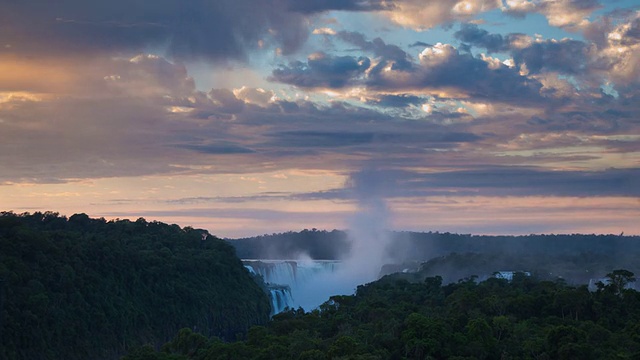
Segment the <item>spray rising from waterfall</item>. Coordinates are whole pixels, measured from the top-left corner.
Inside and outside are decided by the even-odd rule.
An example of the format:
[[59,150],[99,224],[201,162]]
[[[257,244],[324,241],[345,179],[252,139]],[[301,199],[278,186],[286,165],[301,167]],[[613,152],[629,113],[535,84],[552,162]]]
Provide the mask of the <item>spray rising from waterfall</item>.
[[391,215],[385,200],[386,195],[392,190],[393,184],[375,169],[365,169],[351,175],[346,187],[357,206],[355,213],[348,220],[348,234],[351,245],[351,252],[343,258],[339,266],[334,271],[320,274],[311,282],[302,285],[295,296],[296,303],[307,311],[316,307],[334,295],[344,295],[353,294],[357,286],[377,280],[381,267],[390,260],[386,251],[390,243],[389,228]]

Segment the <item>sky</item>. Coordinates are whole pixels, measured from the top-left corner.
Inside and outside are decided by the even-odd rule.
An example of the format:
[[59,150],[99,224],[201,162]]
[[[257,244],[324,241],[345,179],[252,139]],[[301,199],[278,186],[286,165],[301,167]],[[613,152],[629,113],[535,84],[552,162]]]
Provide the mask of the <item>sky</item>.
[[363,198],[385,203],[385,227],[395,230],[489,234],[590,233],[640,234],[640,6],[636,1],[570,0],[126,0],[99,1],[0,0],[0,210],[17,212],[54,211],[68,216],[82,212],[94,217],[155,220],[206,229],[216,236],[231,238],[312,228],[347,229]]

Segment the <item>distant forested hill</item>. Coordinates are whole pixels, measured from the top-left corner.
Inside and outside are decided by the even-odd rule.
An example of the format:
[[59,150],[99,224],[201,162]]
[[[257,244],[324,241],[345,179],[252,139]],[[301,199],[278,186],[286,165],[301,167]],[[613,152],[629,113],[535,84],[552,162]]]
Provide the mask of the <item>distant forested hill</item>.
[[[600,235],[573,234],[569,235],[486,236],[432,232],[423,233],[413,232],[389,232],[388,258],[390,263],[382,268],[381,275],[402,271],[408,268],[414,270],[421,268],[420,277],[441,275],[446,283],[474,275],[486,276],[500,270],[514,270],[534,272],[540,279],[551,279],[561,277],[574,284],[586,284],[590,279],[602,277],[614,268],[625,268],[640,274],[640,236]],[[347,232],[335,230],[328,232],[314,229],[233,240],[229,240],[241,258],[282,259],[296,258],[301,253],[316,259],[343,259],[347,257],[352,246]]]
[[[403,260],[425,261],[435,257],[442,256],[452,253],[483,253],[564,255],[568,254],[593,253],[624,257],[630,253],[640,253],[640,236],[570,234],[556,235],[494,236],[429,232],[388,232],[389,244],[387,251],[392,259]],[[286,259],[295,258],[302,253],[314,259],[343,259],[351,248],[351,242],[347,232],[336,230],[331,231],[305,230],[298,232],[291,232],[228,240],[235,248],[240,258]]]
[[308,256],[313,259],[324,260],[335,260],[339,259],[350,251],[350,244],[344,231],[335,230],[331,231],[323,231],[315,229],[309,230],[306,229],[299,232],[290,232],[231,240],[227,240],[236,248],[237,255],[243,259],[295,259],[301,256]]
[[0,215],[0,350],[0,359],[114,359],[131,347],[146,343],[160,344],[172,337],[178,329],[187,327],[205,335],[231,340],[253,325],[267,323],[271,306],[266,295],[252,279],[235,254],[234,249],[225,242],[211,236],[205,241],[201,240],[204,231],[140,219],[136,221],[93,219],[82,213],[67,218],[54,213],[15,214],[3,211]]
[[[640,253],[631,253],[624,256],[618,256],[600,253],[585,253],[550,255],[546,256],[538,254],[480,253],[451,253],[451,254],[434,258],[420,264],[417,272],[398,275],[410,280],[420,281],[425,278],[435,276],[442,276],[444,283],[456,282],[461,279],[478,276],[481,281],[497,271],[525,271],[531,273],[538,279],[549,280],[563,279],[570,284],[580,285],[587,284],[592,280],[597,281],[615,269],[624,268],[636,273],[640,273]],[[396,266],[385,266],[383,273],[388,274],[398,271]]]

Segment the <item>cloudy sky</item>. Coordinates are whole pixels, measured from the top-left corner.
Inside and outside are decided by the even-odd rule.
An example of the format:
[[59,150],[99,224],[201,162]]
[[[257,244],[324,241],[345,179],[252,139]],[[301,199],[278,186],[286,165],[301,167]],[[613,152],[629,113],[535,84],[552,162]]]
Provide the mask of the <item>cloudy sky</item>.
[[235,237],[309,228],[344,229],[368,197],[386,205],[386,226],[391,229],[491,234],[568,233],[640,233],[640,7],[636,1],[572,0],[124,0],[101,1],[0,0],[0,210],[17,212],[54,211],[67,215],[83,212],[95,217],[157,220],[204,228],[221,237]]

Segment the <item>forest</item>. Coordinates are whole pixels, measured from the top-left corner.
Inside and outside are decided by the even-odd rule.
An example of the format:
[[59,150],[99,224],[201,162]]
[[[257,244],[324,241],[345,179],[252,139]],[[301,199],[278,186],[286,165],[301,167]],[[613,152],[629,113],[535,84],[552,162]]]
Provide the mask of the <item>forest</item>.
[[579,359],[640,359],[640,293],[625,287],[636,279],[634,274],[626,270],[614,270],[607,275],[609,281],[601,282],[595,292],[589,292],[586,286],[570,286],[560,280],[554,281],[541,280],[517,272],[511,281],[495,278],[480,282],[471,277],[444,286],[440,276],[428,277],[420,282],[411,282],[394,275],[386,276],[375,282],[360,286],[354,296],[335,296],[313,311],[292,310],[277,315],[265,326],[257,326],[250,329],[245,339],[233,342],[224,342],[216,338],[208,338],[184,328],[158,351],[149,346],[137,348],[122,359],[129,360],[309,359]]
[[0,359],[116,359],[132,347],[144,344],[159,345],[171,339],[179,329],[187,327],[201,334],[229,341],[246,332],[252,325],[265,324],[269,319],[270,303],[264,291],[245,269],[229,244],[210,235],[203,241],[206,231],[140,219],[136,221],[93,219],[82,213],[67,217],[54,213],[15,214],[3,211],[0,215],[0,280]]
[[[354,295],[333,296],[311,312],[293,308],[269,318],[271,307],[264,283],[250,274],[236,255],[246,254],[248,241],[220,240],[204,230],[139,219],[135,221],[94,219],[82,213],[67,217],[51,212],[22,213],[0,212],[0,359],[194,360],[243,359],[640,359],[640,294],[632,289],[638,264],[638,238],[613,235],[538,235],[526,237],[490,237],[434,233],[396,233],[398,243],[415,244],[414,256],[386,267],[388,275],[358,287]],[[332,258],[330,242],[342,251],[349,248],[347,233],[335,230],[331,232],[314,230],[253,238],[253,242],[275,241],[270,256],[282,255],[285,243],[288,254],[312,253],[319,258]],[[516,271],[511,281],[490,276],[500,270]],[[583,281],[593,278],[603,278],[591,291]],[[416,272],[394,272],[414,263]]]

